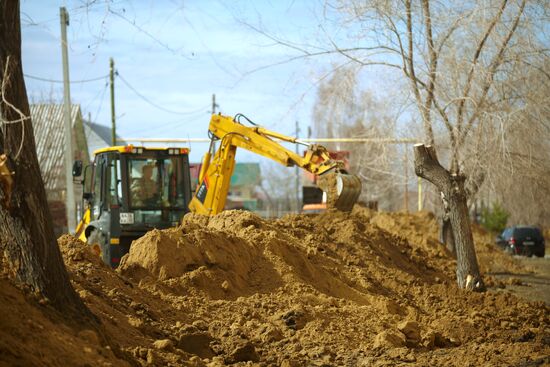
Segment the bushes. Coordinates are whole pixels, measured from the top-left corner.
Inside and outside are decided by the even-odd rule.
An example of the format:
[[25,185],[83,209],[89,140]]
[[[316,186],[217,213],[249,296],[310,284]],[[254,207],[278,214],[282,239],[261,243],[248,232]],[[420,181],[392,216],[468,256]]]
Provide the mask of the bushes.
[[507,221],[509,217],[509,213],[497,203],[493,203],[492,208],[483,208],[481,215],[481,223],[484,228],[490,231],[500,233],[505,229]]

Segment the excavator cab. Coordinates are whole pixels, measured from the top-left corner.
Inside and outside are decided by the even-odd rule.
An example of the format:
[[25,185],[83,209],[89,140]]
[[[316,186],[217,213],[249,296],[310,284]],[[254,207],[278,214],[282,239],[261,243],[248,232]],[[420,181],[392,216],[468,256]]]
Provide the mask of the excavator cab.
[[[84,169],[81,221],[77,227],[76,234],[80,239],[91,245],[94,252],[101,256],[104,262],[113,267],[117,267],[122,256],[128,252],[131,242],[140,237],[153,228],[163,229],[177,225],[184,214],[189,211],[188,206],[191,196],[190,169],[187,148],[148,148],[129,145],[111,147],[95,151],[93,164]],[[83,164],[76,162],[73,168],[73,176],[80,176]]]

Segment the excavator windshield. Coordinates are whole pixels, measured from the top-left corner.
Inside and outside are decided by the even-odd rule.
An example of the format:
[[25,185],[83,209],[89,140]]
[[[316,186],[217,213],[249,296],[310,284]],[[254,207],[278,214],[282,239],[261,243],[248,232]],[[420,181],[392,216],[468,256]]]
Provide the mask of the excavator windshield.
[[181,156],[146,158],[148,157],[132,157],[127,160],[129,177],[128,183],[129,201],[129,208],[134,211],[135,222],[151,222],[157,218],[160,222],[162,212],[172,212],[174,218],[179,218],[185,209],[184,191],[186,186],[184,183],[184,177],[181,160]]

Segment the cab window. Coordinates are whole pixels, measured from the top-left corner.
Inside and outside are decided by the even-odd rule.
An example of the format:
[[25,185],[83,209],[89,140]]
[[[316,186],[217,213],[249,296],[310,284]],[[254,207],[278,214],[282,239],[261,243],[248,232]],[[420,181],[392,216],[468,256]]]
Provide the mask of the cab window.
[[121,203],[122,191],[121,180],[120,159],[116,156],[109,156],[108,158],[106,174],[107,174],[106,181],[109,184],[107,185],[106,200],[108,205],[120,205]]
[[94,163],[94,170],[92,187],[93,189],[93,196],[92,213],[93,217],[97,217],[100,212],[100,208],[102,200],[101,191],[103,163],[103,159],[99,155],[96,159]]
[[136,207],[159,208],[184,208],[184,173],[182,169],[181,157],[175,157],[155,159],[140,157],[135,157],[128,160],[128,168],[130,179],[130,207]]

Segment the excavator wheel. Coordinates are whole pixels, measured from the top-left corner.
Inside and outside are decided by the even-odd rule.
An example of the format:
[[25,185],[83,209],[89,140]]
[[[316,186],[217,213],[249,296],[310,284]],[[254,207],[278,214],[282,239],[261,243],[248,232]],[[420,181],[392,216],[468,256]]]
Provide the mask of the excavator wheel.
[[103,259],[104,262],[109,263],[110,261],[109,251],[109,247],[106,242],[105,236],[101,230],[94,228],[87,239],[87,242],[90,246],[93,252]]
[[327,208],[334,208],[343,211],[351,211],[354,205],[357,201],[360,195],[362,187],[360,179],[356,175],[352,175],[335,172],[331,172],[320,175],[317,183],[320,188],[327,194]]

